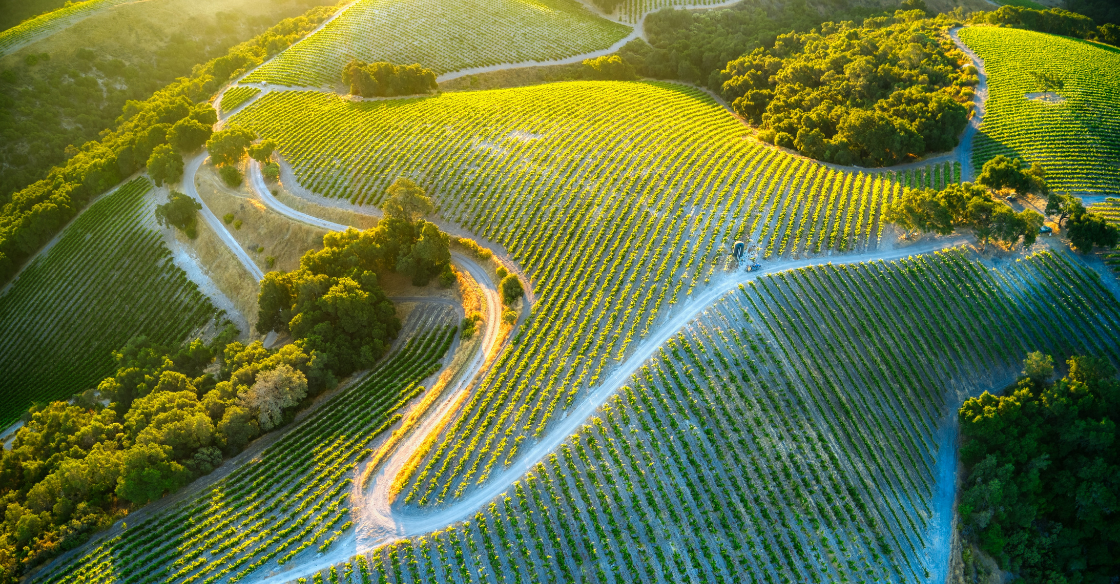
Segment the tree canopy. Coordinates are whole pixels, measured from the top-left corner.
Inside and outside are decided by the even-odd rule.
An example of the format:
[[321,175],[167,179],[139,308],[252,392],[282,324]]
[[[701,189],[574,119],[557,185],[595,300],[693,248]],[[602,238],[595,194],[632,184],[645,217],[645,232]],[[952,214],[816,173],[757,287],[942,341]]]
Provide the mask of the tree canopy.
[[343,83],[348,87],[351,94],[366,97],[387,97],[407,95],[427,94],[438,90],[435,72],[418,64],[400,66],[387,62],[378,62],[366,63],[355,58],[345,66],[342,73]]
[[963,533],[998,561],[1002,568],[1016,573],[1027,582],[1107,582],[1120,571],[1120,481],[1120,450],[1117,446],[1117,424],[1120,420],[1120,383],[1106,360],[1079,355],[1068,360],[1068,376],[1049,384],[1045,366],[1048,356],[1035,355],[1026,362],[1026,376],[1003,396],[988,394],[967,400],[958,412],[963,440],[960,452],[966,475],[958,509]]
[[970,183],[948,185],[944,190],[918,189],[905,191],[901,197],[887,207],[885,220],[902,228],[908,233],[934,233],[947,236],[957,227],[969,227],[984,246],[992,240],[1011,248],[1021,240],[1024,247],[1028,247],[1035,242],[1044,218],[1038,213],[1028,208],[1017,213],[1007,205],[993,199],[988,190]]
[[246,150],[256,138],[256,134],[251,130],[235,125],[230,125],[212,135],[206,143],[207,149],[214,164],[219,166],[232,165],[240,161],[245,154]]
[[966,124],[975,77],[961,67],[968,61],[942,32],[943,22],[925,19],[921,10],[900,11],[893,17],[872,17],[857,25],[850,22],[824,24],[805,35],[792,32],[779,35],[771,47],[760,47],[730,63],[721,71],[721,93],[738,113],[760,127],[759,139],[799,151],[803,155],[830,162],[874,166],[892,165],[929,152],[952,150]]
[[162,186],[165,182],[170,183],[178,182],[182,178],[184,171],[184,162],[180,154],[171,146],[167,144],[162,144],[155,147],[149,157],[146,165],[149,175],[157,186]]
[[155,215],[160,225],[171,225],[183,231],[192,239],[197,236],[196,226],[197,220],[197,213],[202,207],[201,203],[181,192],[171,191],[168,196],[168,202],[156,207]]

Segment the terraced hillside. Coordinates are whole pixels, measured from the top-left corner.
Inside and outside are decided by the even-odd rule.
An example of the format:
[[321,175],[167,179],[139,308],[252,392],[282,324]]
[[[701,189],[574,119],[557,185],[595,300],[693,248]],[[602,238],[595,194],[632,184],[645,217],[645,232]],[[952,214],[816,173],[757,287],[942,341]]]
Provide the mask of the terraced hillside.
[[333,86],[340,83],[343,66],[353,57],[367,62],[388,61],[400,64],[418,63],[440,74],[461,69],[527,61],[540,61],[563,58],[608,48],[631,32],[628,27],[597,17],[575,0],[466,0],[450,3],[433,0],[360,0],[317,33],[290,48],[246,77],[245,83],[264,82],[292,86]]
[[613,400],[513,487],[468,521],[429,535],[391,543],[318,575],[322,582],[844,582],[942,582],[947,564],[955,462],[949,421],[959,397],[1013,381],[1026,351],[1041,350],[1061,355],[1090,350],[1120,363],[1120,309],[1096,276],[1063,253],[1044,253],[992,270],[958,249],[899,261],[813,267],[762,277],[727,295],[663,347]]
[[[410,176],[439,197],[442,215],[506,247],[534,283],[539,300],[518,344],[502,357],[437,455],[435,477],[456,477],[456,489],[440,489],[437,500],[456,495],[514,457],[523,441],[539,435],[584,392],[598,384],[606,371],[696,288],[715,275],[736,237],[760,242],[760,258],[814,258],[836,252],[877,250],[884,227],[880,210],[904,188],[893,174],[845,173],[746,140],[747,129],[700,91],[662,83],[575,82],[506,90],[447,94],[435,98],[354,103],[316,92],[269,93],[233,118],[277,142],[302,183],[315,191],[372,204],[397,175]],[[939,182],[952,173],[939,166]]]
[[960,38],[983,59],[990,86],[985,115],[973,148],[973,165],[978,169],[990,158],[1001,154],[1043,164],[1051,189],[1080,193],[1120,193],[1120,109],[1120,53],[1117,49],[1081,40],[1010,28],[968,27],[960,31]]
[[302,423],[252,459],[212,486],[127,527],[67,562],[48,568],[35,581],[56,583],[151,582],[237,582],[267,565],[269,571],[297,559],[305,560],[333,546],[354,525],[350,514],[351,476],[356,464],[373,453],[367,447],[400,418],[399,409],[425,389],[416,384],[436,371],[453,338],[452,310],[444,307],[414,312],[408,328],[417,331],[396,353],[307,417]]
[[145,335],[159,344],[179,343],[221,315],[180,268],[173,263],[171,254],[154,228],[155,220],[143,197],[152,188],[147,178],[138,178],[100,199],[74,221],[52,248],[29,265],[0,297],[0,381],[0,428],[14,422],[31,404],[69,398],[73,394],[91,388],[115,369],[111,352],[120,348],[134,335]]

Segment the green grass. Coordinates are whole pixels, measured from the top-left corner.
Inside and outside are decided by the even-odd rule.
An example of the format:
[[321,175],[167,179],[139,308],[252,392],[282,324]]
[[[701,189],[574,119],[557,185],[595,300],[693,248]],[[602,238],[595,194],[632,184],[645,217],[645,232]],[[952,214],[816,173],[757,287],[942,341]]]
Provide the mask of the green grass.
[[0,428],[12,423],[33,404],[62,399],[91,388],[115,369],[111,351],[119,349],[134,335],[145,335],[161,344],[177,343],[219,316],[211,303],[173,262],[160,234],[149,227],[155,222],[143,199],[152,185],[140,177],[97,201],[63,232],[57,244],[27,267],[0,299],[0,368]]
[[[994,156],[1001,154],[1043,164],[1051,188],[1064,191],[1095,193],[1120,193],[1120,79],[1120,50],[1084,41],[1018,29],[987,27],[967,27],[960,32],[961,39],[983,59],[988,77],[989,95],[985,117],[974,142],[973,163],[977,169]],[[1045,72],[1062,79],[1064,87],[1055,91],[1064,101],[1052,103],[1026,99],[1025,94],[1046,90],[1034,76],[1034,72]]]
[[367,62],[388,61],[402,65],[418,63],[440,74],[467,68],[535,60],[539,61],[568,57],[609,47],[630,32],[629,27],[597,17],[574,0],[463,0],[449,3],[438,0],[361,0],[319,32],[292,47],[248,76],[243,82],[266,82],[294,86],[333,86],[341,83],[342,68],[353,57]]
[[331,546],[352,524],[349,500],[354,466],[372,454],[367,447],[401,416],[396,412],[424,389],[415,384],[433,373],[453,340],[456,327],[446,325],[450,310],[428,322],[436,326],[417,335],[363,378],[346,388],[271,446],[210,488],[141,522],[130,521],[126,532],[108,539],[36,577],[38,582],[114,582],[145,583],[238,582],[267,564],[270,570],[294,560],[307,561]]

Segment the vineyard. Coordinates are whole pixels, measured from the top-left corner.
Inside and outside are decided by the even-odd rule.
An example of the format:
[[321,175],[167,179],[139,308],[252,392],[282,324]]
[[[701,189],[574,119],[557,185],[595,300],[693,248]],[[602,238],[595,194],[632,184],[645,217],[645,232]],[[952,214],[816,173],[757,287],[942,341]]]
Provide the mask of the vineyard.
[[68,4],[63,7],[30,19],[20,24],[0,32],[0,56],[13,52],[41,35],[53,33],[101,10],[125,3],[129,0],[87,0]]
[[728,0],[621,0],[613,11],[613,15],[623,22],[635,24],[641,21],[646,14],[666,8],[703,8],[731,4]]
[[230,112],[256,95],[260,93],[260,89],[253,87],[232,87],[223,93],[220,105],[220,109],[224,114]]
[[115,534],[74,559],[42,574],[36,581],[56,583],[237,582],[267,564],[270,569],[323,552],[351,531],[350,499],[353,468],[372,454],[371,443],[402,417],[396,411],[425,390],[417,384],[437,370],[454,337],[453,311],[445,306],[432,310],[417,310],[410,315],[417,333],[394,355],[308,416],[300,425],[208,489]]
[[12,423],[33,404],[68,398],[75,393],[93,388],[116,368],[111,352],[120,349],[132,336],[145,335],[159,344],[179,343],[221,315],[183,271],[175,265],[161,235],[153,229],[156,221],[144,199],[152,184],[140,177],[97,201],[67,228],[53,247],[33,261],[0,297],[0,347],[0,428]]
[[956,250],[898,261],[814,267],[762,277],[723,298],[663,347],[597,415],[473,519],[432,534],[391,543],[306,579],[311,582],[731,582],[927,582],[944,576],[949,519],[935,515],[952,501],[944,472],[956,463],[941,428],[961,395],[998,387],[1015,378],[1024,353],[1039,349],[1059,355],[1091,350],[1120,362],[1120,310],[1094,274],[1061,253],[1044,252],[995,271]]
[[1120,53],[1090,42],[1017,29],[986,27],[966,27],[959,32],[961,39],[983,59],[990,87],[985,116],[974,143],[973,164],[978,169],[990,158],[1002,154],[1042,164],[1051,189],[1080,193],[1118,193],[1120,187],[1120,110]]
[[438,196],[442,215],[504,246],[526,270],[540,298],[518,344],[502,357],[421,476],[431,482],[422,501],[433,504],[458,495],[515,457],[522,443],[545,432],[549,422],[602,379],[605,371],[698,286],[713,278],[727,254],[726,243],[743,237],[759,243],[759,256],[766,259],[820,257],[838,252],[877,250],[885,226],[879,219],[883,206],[907,187],[958,180],[960,167],[940,166],[903,173],[842,173],[746,139],[747,128],[700,91],[662,83],[573,82],[509,90],[445,94],[441,97],[355,104],[318,92],[269,93],[234,118],[277,143],[304,186],[324,194],[372,205],[399,174],[412,177]]
[[343,66],[353,58],[368,62],[387,61],[402,65],[418,63],[438,74],[469,68],[528,61],[541,61],[569,57],[610,47],[629,33],[629,27],[597,17],[575,0],[466,0],[450,3],[433,0],[360,0],[319,31],[293,46],[246,77],[244,83],[266,82],[280,85],[330,87],[340,83]]

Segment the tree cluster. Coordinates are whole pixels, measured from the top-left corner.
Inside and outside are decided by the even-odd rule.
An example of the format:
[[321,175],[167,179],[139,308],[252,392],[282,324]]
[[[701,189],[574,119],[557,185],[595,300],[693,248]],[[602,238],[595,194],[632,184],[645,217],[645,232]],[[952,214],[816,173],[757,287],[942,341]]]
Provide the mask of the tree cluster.
[[[978,14],[973,18],[973,22],[1016,27],[1046,33],[1099,41],[1116,46],[1120,46],[1120,27],[1117,26],[1120,13],[1115,4],[1107,7],[1102,3],[1098,8],[1089,0],[1074,3],[1069,7],[1079,11],[1075,12],[1061,8],[1037,9],[1006,5],[994,11]],[[1097,27],[1095,19],[1103,24]],[[1083,15],[1092,12],[1094,17]],[[1084,9],[1086,13],[1077,13]]]
[[[252,40],[232,47],[227,54],[196,67],[190,75],[179,78],[144,101],[127,100],[114,128],[101,132],[106,126],[96,124],[91,136],[101,138],[67,150],[66,157],[51,158],[51,164],[65,162],[47,172],[47,177],[12,193],[0,212],[0,283],[10,279],[21,263],[48,241],[92,199],[146,166],[157,148],[165,144],[181,149],[195,149],[204,142],[202,126],[210,127],[216,120],[216,114],[206,101],[221,85],[290,45],[331,15],[334,8],[325,7],[309,11],[307,15],[283,21]],[[165,180],[174,180],[174,164],[167,161],[167,149],[162,149],[154,167]],[[17,87],[21,76],[10,71],[0,72],[0,89]],[[0,140],[0,149],[15,141],[18,131],[0,128],[7,140]],[[0,123],[4,123],[10,108],[0,107]],[[0,177],[5,179],[15,175],[6,168]],[[36,167],[33,176],[41,176],[46,167]],[[81,112],[74,112],[74,117],[82,121]],[[91,77],[88,81],[97,87],[97,80]],[[105,63],[111,72],[115,65]]]
[[161,226],[171,225],[182,231],[192,239],[197,238],[197,212],[202,209],[202,204],[186,194],[171,190],[168,197],[168,202],[156,207],[155,214],[157,220]]
[[343,70],[342,77],[343,83],[350,88],[350,93],[364,97],[387,97],[409,95],[427,94],[438,90],[435,73],[417,64],[400,66],[387,62],[376,62],[368,63],[355,59],[349,62]]
[[1109,248],[1120,244],[1120,230],[1101,215],[1088,211],[1077,197],[1070,195],[1056,192],[1049,195],[1046,209],[1047,215],[1059,215],[1059,227],[1065,220],[1065,233],[1073,247],[1078,251],[1084,253],[1090,252],[1097,246]]
[[789,33],[780,35],[770,48],[761,47],[727,64],[722,73],[722,95],[739,114],[760,126],[759,139],[799,151],[806,156],[835,163],[880,166],[898,163],[927,153],[953,149],[968,119],[971,88],[977,79],[962,68],[965,58],[942,32],[945,22],[926,18],[920,9],[889,16],[868,18],[861,25],[826,23],[806,34]]
[[1022,239],[1022,245],[1026,248],[1035,242],[1045,218],[1029,208],[1017,213],[1009,206],[993,198],[988,190],[970,183],[952,184],[941,191],[926,189],[909,190],[887,208],[885,220],[901,227],[909,233],[920,232],[948,235],[958,227],[969,227],[984,246],[992,240],[1011,249]]
[[581,63],[585,66],[585,75],[588,79],[601,80],[613,80],[622,81],[633,80],[637,78],[634,67],[617,55],[610,55],[585,60]]
[[224,457],[239,453],[253,438],[291,419],[298,404],[333,382],[333,377],[322,368],[320,360],[292,344],[271,352],[257,342],[247,346],[228,340],[237,332],[230,327],[208,345],[197,340],[174,350],[151,343],[144,337],[135,338],[115,354],[117,372],[69,403],[60,401],[31,409],[24,427],[17,432],[11,448],[0,455],[0,498],[5,508],[0,530],[0,578],[7,581],[56,554],[72,549],[134,508],[169,493],[220,465]]
[[382,205],[385,216],[375,227],[364,231],[352,230],[324,235],[324,249],[305,253],[298,269],[287,273],[276,271],[267,273],[261,283],[257,329],[262,334],[273,331],[290,333],[298,345],[311,354],[320,354],[327,368],[341,376],[371,366],[383,355],[401,327],[394,308],[379,285],[379,273],[395,272],[410,276],[415,285],[425,285],[435,276],[448,285],[455,280],[450,268],[449,238],[434,225],[420,218],[434,209],[422,190],[410,180],[400,178],[389,188],[389,196]]
[[1117,429],[1120,418],[1120,384],[1107,360],[1078,355],[1069,359],[1067,376],[1049,384],[1053,369],[1050,357],[1035,353],[1027,359],[1025,377],[1001,396],[987,394],[967,400],[958,412],[963,442],[959,453],[967,472],[958,508],[963,533],[999,562],[1001,567],[1014,573],[1028,583],[1113,582],[1120,572],[1120,454]]

